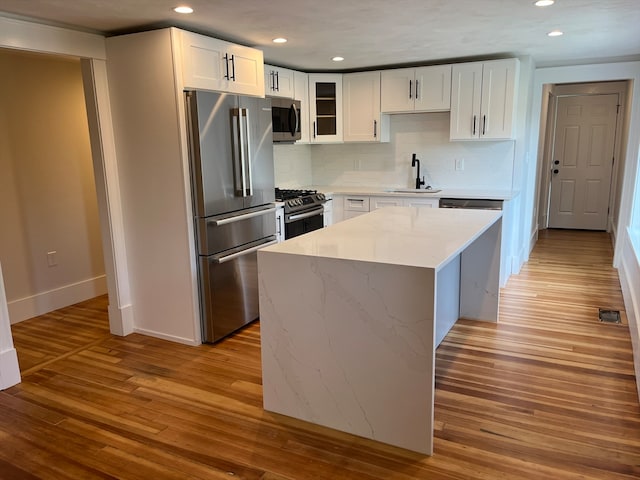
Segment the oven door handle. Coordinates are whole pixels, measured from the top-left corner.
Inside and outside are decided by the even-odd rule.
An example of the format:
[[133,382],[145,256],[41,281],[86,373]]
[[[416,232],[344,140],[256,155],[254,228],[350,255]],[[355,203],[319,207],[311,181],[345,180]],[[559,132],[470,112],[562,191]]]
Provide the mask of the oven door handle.
[[229,261],[233,260],[237,258],[254,252],[262,248],[269,246],[274,245],[278,243],[277,239],[275,239],[247,249],[227,255],[221,256],[215,256],[211,259],[213,263],[220,264],[225,263]]
[[265,215],[271,213],[275,213],[277,208],[273,207],[253,212],[220,219],[212,219],[207,222],[213,224],[216,226],[220,226],[240,221],[243,221],[255,217]]
[[294,221],[311,217],[322,214],[325,208],[321,207],[319,208],[311,211],[298,214],[290,215],[286,219],[290,222]]

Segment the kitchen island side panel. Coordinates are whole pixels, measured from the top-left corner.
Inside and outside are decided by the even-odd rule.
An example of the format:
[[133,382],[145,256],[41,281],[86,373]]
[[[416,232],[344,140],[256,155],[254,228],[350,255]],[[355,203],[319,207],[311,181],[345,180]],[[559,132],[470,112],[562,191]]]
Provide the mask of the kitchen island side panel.
[[262,251],[258,252],[260,298],[264,406],[267,410],[426,454],[432,454],[434,375],[434,293],[435,273],[433,269]]

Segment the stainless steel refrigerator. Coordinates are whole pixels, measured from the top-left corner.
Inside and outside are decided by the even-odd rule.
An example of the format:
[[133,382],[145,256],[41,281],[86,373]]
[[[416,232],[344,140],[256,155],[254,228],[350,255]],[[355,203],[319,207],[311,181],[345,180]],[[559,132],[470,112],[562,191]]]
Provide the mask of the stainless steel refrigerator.
[[250,322],[258,318],[257,249],[276,242],[275,226],[271,100],[198,91],[185,93],[187,120],[189,135],[196,246],[199,268],[200,304],[204,341],[212,344]]

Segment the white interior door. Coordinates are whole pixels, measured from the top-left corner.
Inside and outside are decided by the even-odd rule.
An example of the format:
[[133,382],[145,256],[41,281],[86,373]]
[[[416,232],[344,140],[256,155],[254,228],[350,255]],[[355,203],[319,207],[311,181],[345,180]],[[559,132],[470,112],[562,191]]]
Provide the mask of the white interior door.
[[549,217],[549,228],[557,228],[600,230],[606,230],[608,213],[615,140],[618,97],[615,93],[607,95],[585,95],[558,98],[555,134],[552,161],[552,172]]

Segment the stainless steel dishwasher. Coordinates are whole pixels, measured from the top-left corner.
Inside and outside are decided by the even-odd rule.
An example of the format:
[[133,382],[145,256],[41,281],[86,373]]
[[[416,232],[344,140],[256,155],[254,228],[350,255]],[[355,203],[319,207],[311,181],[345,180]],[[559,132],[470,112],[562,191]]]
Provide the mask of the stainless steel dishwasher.
[[474,209],[497,210],[502,210],[503,206],[503,200],[487,199],[472,199],[450,198],[441,198],[439,201],[439,208],[457,208]]

